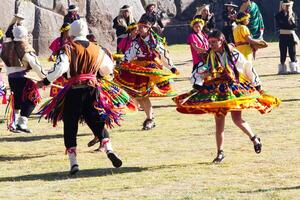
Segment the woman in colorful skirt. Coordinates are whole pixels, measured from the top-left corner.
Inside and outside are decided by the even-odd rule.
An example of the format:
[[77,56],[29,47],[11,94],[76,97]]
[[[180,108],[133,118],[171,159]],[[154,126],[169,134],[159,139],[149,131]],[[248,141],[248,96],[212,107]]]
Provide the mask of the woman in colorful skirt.
[[187,41],[187,42],[190,46],[191,51],[193,60],[193,71],[195,68],[200,63],[198,62],[204,61],[204,57],[206,57],[206,55],[205,55],[208,49],[209,45],[208,46],[207,36],[202,30],[205,24],[204,20],[197,18],[196,18],[191,21],[190,25],[192,29],[192,31],[189,35]]
[[242,117],[242,110],[247,109],[256,109],[263,114],[269,112],[275,107],[279,105],[280,100],[264,93],[261,88],[259,79],[252,66],[239,52],[232,48],[229,48],[225,40],[225,36],[219,31],[214,31],[209,35],[208,40],[211,48],[208,52],[208,56],[205,63],[200,63],[197,68],[193,71],[192,77],[193,85],[193,90],[187,93],[178,96],[173,99],[177,106],[177,111],[188,114],[200,114],[211,113],[215,115],[216,133],[217,155],[213,162],[218,163],[224,159],[224,136],[225,116],[230,111],[232,119],[236,126],[240,128],[249,138],[253,143],[255,152],[260,153],[262,148],[262,144],[259,137],[254,134],[249,125]]
[[155,127],[152,103],[151,105],[150,97],[163,97],[175,95],[172,83],[172,78],[176,75],[177,71],[169,57],[168,52],[164,47],[162,43],[162,40],[158,35],[151,31],[151,24],[147,21],[140,21],[138,27],[139,34],[136,39],[132,42],[131,47],[126,51],[124,59],[115,75],[114,81],[123,86],[131,96],[135,97],[138,102],[144,110],[146,114],[146,119],[143,124],[143,130],[148,130]]

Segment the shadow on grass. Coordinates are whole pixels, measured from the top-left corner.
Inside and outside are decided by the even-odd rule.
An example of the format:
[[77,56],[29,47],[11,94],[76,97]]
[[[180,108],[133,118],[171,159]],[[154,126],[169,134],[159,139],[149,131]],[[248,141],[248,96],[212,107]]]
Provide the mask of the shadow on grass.
[[284,99],[286,100],[282,100],[282,102],[289,102],[300,101],[300,99]]
[[300,189],[300,184],[299,186],[283,187],[274,188],[264,189],[260,189],[252,191],[240,191],[240,193],[255,193],[266,192],[279,191],[292,190],[296,190]]
[[0,155],[0,162],[5,161],[15,161],[24,160],[36,158],[41,158],[46,156],[48,155],[39,155],[23,156],[4,156]]
[[97,177],[113,175],[118,174],[128,173],[141,172],[148,169],[149,168],[137,167],[124,167],[117,169],[113,168],[91,169],[80,170],[76,175],[71,176],[69,175],[69,171],[58,172],[54,172],[38,174],[32,174],[14,177],[2,177],[0,178],[0,182],[5,182],[26,181],[30,181],[41,180],[48,181],[65,180],[71,178],[80,178]]
[[174,78],[174,81],[177,82],[186,81],[190,81],[190,77],[182,77],[180,78]]
[[[0,138],[0,142],[29,142],[42,140],[55,139],[59,138],[63,138],[63,134],[48,135],[30,136],[25,136],[25,135],[21,133],[17,133],[21,135],[17,137],[10,137]],[[94,135],[91,133],[86,133],[84,134],[80,134],[76,135],[79,137],[81,136]]]
[[176,107],[175,103],[174,105],[154,105],[153,108],[165,108],[172,107]]

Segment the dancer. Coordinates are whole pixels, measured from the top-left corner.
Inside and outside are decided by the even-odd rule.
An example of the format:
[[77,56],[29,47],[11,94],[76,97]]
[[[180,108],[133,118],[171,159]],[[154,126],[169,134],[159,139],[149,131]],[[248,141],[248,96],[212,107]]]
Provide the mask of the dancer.
[[238,25],[234,28],[233,33],[235,43],[236,47],[245,57],[248,61],[252,62],[253,58],[255,58],[255,52],[256,52],[258,48],[263,48],[267,47],[267,43],[263,40],[257,40],[253,39],[249,30],[247,26],[249,22],[250,15],[245,13],[239,13],[238,12],[236,21]]
[[287,55],[287,49],[289,52],[289,56],[291,60],[290,65],[289,63],[290,71],[291,73],[295,74],[300,73],[299,63],[297,62],[296,53],[296,47],[298,43],[299,45],[299,39],[295,31],[297,29],[296,16],[294,12],[293,11],[293,3],[295,2],[288,0],[283,0],[285,1],[281,1],[279,13],[275,16],[276,22],[280,32],[279,39],[280,59],[280,63],[278,67],[278,74],[286,74],[288,73],[286,64],[285,63]]
[[[29,43],[27,37],[28,33],[27,29],[23,26],[14,26],[13,32],[14,42],[3,43],[3,48],[1,53],[1,57],[5,64],[7,68],[8,80],[10,88],[13,93],[13,95],[10,100],[10,104],[13,105],[14,112],[11,117],[11,121],[8,126],[8,129],[13,132],[20,132],[31,133],[32,131],[27,127],[28,119],[37,104],[41,98],[39,94],[38,89],[33,81],[27,78],[26,79],[26,75],[33,69],[40,78],[45,78],[45,73],[43,70],[35,53],[35,51]],[[18,116],[20,112],[20,118]]]
[[190,46],[191,51],[193,60],[193,70],[196,68],[199,63],[200,62],[204,62],[205,56],[206,58],[206,53],[209,47],[208,43],[207,36],[202,30],[205,24],[204,20],[197,18],[195,18],[195,19],[191,21],[190,26],[192,28],[192,32],[190,33],[188,37],[187,42]]
[[49,102],[44,105],[39,113],[52,121],[54,126],[62,119],[64,124],[64,141],[66,149],[70,162],[70,174],[74,174],[78,172],[79,168],[76,157],[77,153],[76,149],[77,145],[77,141],[78,123],[80,119],[84,119],[88,126],[99,139],[114,167],[121,167],[122,163],[121,159],[116,155],[112,148],[112,144],[107,131],[103,131],[105,125],[112,127],[113,123],[120,124],[120,119],[123,114],[126,107],[132,107],[132,102],[126,92],[122,91],[114,84],[102,78],[100,78],[112,73],[114,63],[105,52],[98,46],[93,43],[88,41],[86,37],[89,33],[87,23],[82,20],[76,20],[71,25],[69,32],[72,39],[69,45],[65,45],[60,52],[56,63],[53,68],[42,81],[38,82],[39,87],[49,84],[62,75],[68,79],[68,83],[60,93]]
[[258,77],[252,65],[236,50],[228,47],[224,36],[220,31],[216,30],[209,34],[208,39],[211,48],[208,52],[208,57],[206,63],[200,63],[194,71],[192,75],[193,86],[193,90],[187,93],[178,96],[173,99],[177,106],[177,111],[182,113],[191,114],[200,114],[211,113],[215,115],[216,133],[217,155],[213,162],[218,163],[224,159],[224,135],[225,117],[228,112],[231,112],[231,116],[233,121],[249,138],[253,143],[255,152],[260,153],[262,148],[262,144],[259,137],[252,131],[248,123],[242,119],[242,110],[247,109],[256,109],[263,114],[271,111],[274,107],[279,105],[280,100],[269,95],[264,94]]
[[[139,34],[132,43],[130,48],[125,53],[124,62],[122,62],[119,71],[116,72],[114,81],[121,85],[135,98],[144,110],[146,114],[146,120],[144,121],[142,130],[149,130],[155,127],[153,108],[149,97],[160,97],[171,96],[175,94],[172,83],[172,78],[178,73],[173,63],[170,59],[167,51],[163,45],[160,37],[151,30],[152,23],[145,21],[140,21],[138,27]],[[166,66],[167,70],[164,70]]]

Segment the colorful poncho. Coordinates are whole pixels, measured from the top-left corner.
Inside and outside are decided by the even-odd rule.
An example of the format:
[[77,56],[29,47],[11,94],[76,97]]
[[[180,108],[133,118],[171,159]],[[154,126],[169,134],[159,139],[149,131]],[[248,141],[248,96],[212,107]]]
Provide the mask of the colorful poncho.
[[259,31],[264,30],[264,25],[263,18],[260,11],[258,6],[255,2],[251,2],[251,4],[246,11],[246,12],[250,14],[250,17],[248,27],[250,31],[252,36],[254,39],[258,39],[262,33]]
[[[173,99],[177,106],[177,111],[182,113],[193,114],[199,114],[212,113],[222,117],[231,111],[236,111],[246,109],[256,109],[263,113],[269,112],[280,104],[280,100],[277,98],[266,94],[262,94],[256,89],[255,85],[260,83],[259,82],[257,75],[249,75],[249,73],[255,72],[253,68],[245,69],[247,62],[243,56],[239,52],[235,51],[233,53],[233,60],[231,63],[227,54],[223,54],[221,57],[217,56],[215,52],[211,51],[206,63],[200,63],[197,69],[194,70],[192,79],[194,83],[194,89],[187,93],[178,96]],[[225,57],[225,60],[219,61]]]
[[71,78],[62,90],[53,98],[45,103],[40,109],[39,114],[52,122],[55,127],[59,121],[63,118],[63,109],[65,96],[70,89],[74,86],[81,84],[84,82],[89,86],[93,87],[97,89],[97,93],[95,101],[95,109],[98,111],[106,125],[111,128],[113,127],[113,123],[120,125],[120,121],[125,113],[126,109],[135,110],[135,107],[133,101],[125,91],[121,89],[115,84],[107,80],[103,79],[96,79],[95,75],[89,74],[81,74],[81,75]]

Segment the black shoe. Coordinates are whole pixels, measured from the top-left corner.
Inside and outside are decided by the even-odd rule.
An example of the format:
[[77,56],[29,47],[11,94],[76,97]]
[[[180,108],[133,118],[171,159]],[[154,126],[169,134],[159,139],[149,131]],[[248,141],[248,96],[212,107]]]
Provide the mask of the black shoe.
[[155,127],[156,125],[153,119],[146,119],[143,124],[143,126],[142,130],[149,130]]
[[221,163],[224,159],[225,158],[224,151],[223,150],[219,150],[217,154],[217,156],[213,161],[213,163]]
[[112,151],[107,151],[107,156],[111,161],[114,167],[117,168],[121,167],[122,166],[122,162],[120,158]]
[[16,127],[16,131],[17,130],[21,132],[28,133],[32,133],[32,130],[31,130],[27,128],[25,129],[21,128],[17,123]]
[[11,132],[16,133],[20,133],[21,131],[14,127],[10,127],[9,130]]
[[70,172],[68,173],[71,175],[75,175],[79,170],[79,166],[76,164],[74,164],[71,168]]
[[262,147],[261,139],[255,135],[255,137],[254,135],[251,139],[251,141],[255,141],[255,139],[258,139],[259,143],[255,144],[254,145],[254,149],[257,154],[261,153]]
[[94,146],[94,145],[99,142],[101,141],[97,138],[99,137],[95,137],[90,141],[88,142],[87,146],[90,147]]

